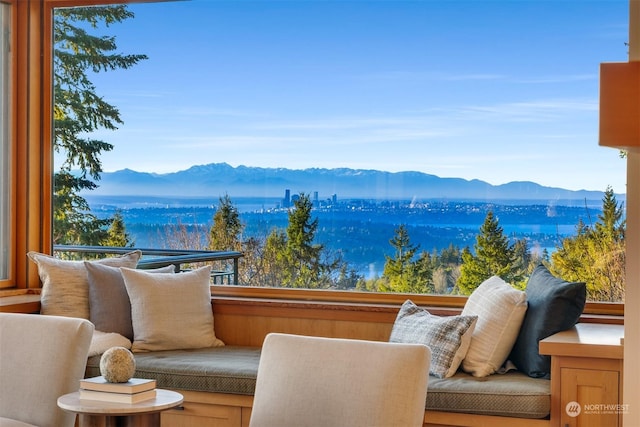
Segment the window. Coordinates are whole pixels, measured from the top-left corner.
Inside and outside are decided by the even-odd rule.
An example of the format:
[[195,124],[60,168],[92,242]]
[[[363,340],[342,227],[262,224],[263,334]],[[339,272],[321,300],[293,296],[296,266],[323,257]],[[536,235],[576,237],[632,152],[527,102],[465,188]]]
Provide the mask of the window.
[[11,221],[11,196],[12,192],[11,181],[12,171],[11,128],[11,102],[12,98],[11,83],[11,65],[12,61],[11,38],[11,13],[12,9],[9,4],[0,2],[0,281],[9,280],[11,260],[11,247],[12,241],[10,229]]
[[[314,160],[304,156],[305,150],[311,152],[313,142],[300,137],[299,130],[304,128],[317,130],[315,141],[330,142],[330,151],[340,166],[368,169],[370,163],[361,163],[363,157],[373,151],[369,147],[385,145],[391,149],[378,155],[377,162],[391,160],[393,152],[403,151],[407,162],[415,156],[427,162],[431,161],[430,155],[440,154],[440,164],[446,159],[453,161],[455,157],[465,155],[471,146],[453,142],[440,144],[431,139],[443,130],[442,126],[453,117],[442,114],[426,119],[416,109],[416,100],[427,98],[430,93],[420,91],[419,86],[426,81],[431,81],[433,93],[446,86],[451,90],[441,95],[442,106],[428,104],[429,109],[441,113],[452,111],[458,115],[453,123],[458,125],[458,131],[463,132],[465,126],[469,126],[468,137],[473,139],[473,129],[477,134],[490,131],[488,125],[491,121],[502,122],[502,132],[495,134],[495,144],[485,143],[482,154],[487,170],[509,170],[517,181],[519,165],[537,164],[539,151],[557,151],[565,145],[572,145],[574,149],[570,154],[565,153],[552,161],[558,163],[540,165],[539,177],[543,179],[549,170],[562,170],[566,177],[590,167],[580,158],[583,146],[589,146],[590,151],[595,145],[595,118],[597,97],[592,84],[590,95],[585,95],[578,83],[582,80],[597,82],[597,73],[590,75],[569,74],[567,70],[561,75],[555,75],[542,67],[525,75],[523,69],[510,70],[513,85],[539,85],[541,99],[546,100],[541,94],[549,96],[554,87],[573,88],[571,94],[576,93],[588,99],[578,102],[573,99],[554,99],[555,103],[535,102],[508,102],[496,97],[494,105],[484,105],[481,94],[474,98],[475,103],[462,108],[454,103],[455,98],[465,92],[474,92],[477,87],[491,88],[502,76],[488,72],[484,74],[440,74],[437,67],[432,69],[416,43],[410,59],[421,73],[401,72],[394,70],[394,64],[399,63],[401,53],[393,43],[392,35],[384,25],[377,26],[380,32],[377,37],[369,39],[363,36],[358,40],[357,49],[349,50],[350,43],[323,44],[323,33],[316,34],[311,31],[322,26],[321,21],[315,21],[307,29],[294,25],[297,21],[289,16],[289,23],[281,22],[280,28],[287,30],[277,34],[269,34],[268,40],[263,40],[259,30],[252,32],[246,28],[266,28],[269,20],[286,19],[288,11],[283,10],[283,4],[278,2],[265,2],[247,7],[264,8],[265,13],[258,18],[251,18],[242,13],[243,3],[225,2],[205,2],[225,9],[225,16],[237,19],[235,27],[238,32],[225,33],[214,14],[200,13],[200,16],[207,16],[219,24],[207,27],[194,21],[203,2],[189,2],[130,5],[137,15],[119,35],[119,26],[112,27],[115,34],[124,42],[126,52],[149,54],[149,61],[117,74],[102,73],[95,76],[98,88],[110,88],[104,96],[122,110],[124,125],[115,133],[99,133],[100,137],[113,142],[116,149],[104,156],[105,168],[109,172],[126,168],[142,172],[172,172],[203,164],[228,162],[234,165],[263,166],[262,160],[274,158],[282,161],[299,154],[293,163],[312,168]],[[379,240],[376,261],[358,264],[358,274],[369,275],[368,267],[372,265],[372,276],[380,275],[383,270],[385,255],[392,255],[392,247],[386,243],[393,237],[394,228],[403,223],[402,210],[413,213],[419,208],[429,203],[426,197],[415,200],[405,196],[401,198],[388,196],[372,201],[369,195],[361,197],[352,194],[347,198],[341,188],[332,192],[324,191],[316,197],[314,187],[290,188],[286,185],[267,189],[264,185],[260,200],[252,202],[258,206],[253,212],[263,209],[271,216],[261,224],[284,226],[286,221],[286,211],[274,209],[279,205],[281,209],[291,202],[299,190],[311,195],[313,203],[320,206],[314,214],[323,215],[318,226],[326,230],[328,222],[337,223],[335,210],[321,209],[331,204],[340,203],[342,208],[360,213],[375,209],[380,216],[393,220],[378,228],[365,229],[362,220],[352,224],[349,228],[358,232],[365,232]],[[367,103],[369,111],[375,111],[379,107],[377,119],[380,127],[369,129],[369,134],[361,134],[361,149],[347,156],[348,143],[335,134],[340,127],[359,127],[372,117],[365,117],[355,121],[339,98],[330,99],[341,91],[350,93],[353,98],[361,98]],[[459,244],[461,249],[466,245],[471,246],[488,208],[502,209],[498,214],[503,224],[506,217],[520,208],[511,204],[500,204],[498,200],[489,197],[476,203],[461,203],[458,209],[475,214],[472,224],[461,227],[454,224],[452,233],[462,237]],[[539,222],[511,222],[505,230],[510,238],[538,234],[542,236],[532,241],[544,248],[552,249],[556,236],[571,234],[577,221],[562,223],[550,221],[544,224]],[[183,225],[209,225],[214,210],[201,209],[197,204],[216,205],[220,193],[209,194],[201,200],[191,204],[175,197],[175,191],[166,199],[160,194],[145,200],[146,206],[163,206],[176,202],[174,214],[180,209],[187,213],[179,219]],[[121,208],[126,219],[143,212],[121,197],[117,200],[111,196],[129,196],[140,202],[140,192],[132,185],[128,185],[134,191],[129,194],[113,193],[114,189],[110,174],[105,174],[103,181],[98,183],[103,190],[87,195],[98,213],[112,214],[115,208]],[[372,17],[366,8],[384,8],[387,2],[347,2],[336,16],[361,16],[357,19],[331,20],[333,32],[344,37],[352,36],[345,24],[361,29],[371,24],[362,16]],[[550,127],[550,132],[534,132],[544,143],[535,144],[528,134],[536,129],[525,125],[533,118],[527,114],[534,111],[539,128],[550,122],[557,124],[562,122],[565,111],[587,109],[593,117],[587,115],[581,116],[583,121],[572,124],[581,130],[583,140],[570,136],[568,127]],[[345,76],[355,76],[366,68],[350,68],[358,63],[360,51],[368,51],[375,60],[367,64],[369,68],[368,81],[352,80],[350,85],[332,80],[337,84],[325,93],[310,92],[313,87],[331,77],[337,69]],[[307,120],[289,120],[277,110],[260,109],[278,98],[287,98],[305,114]],[[149,231],[146,223],[129,222],[132,231],[136,231],[139,245],[154,246],[159,245],[158,230]],[[482,55],[486,55],[501,66],[510,61],[516,63],[522,59],[518,49],[511,45],[505,45],[504,57],[491,57],[489,52],[468,52],[477,61],[483,60]],[[391,128],[385,125],[394,121],[404,129],[405,144],[395,144],[387,137]],[[177,169],[167,170],[152,169],[159,166],[151,159],[154,152],[162,152]],[[271,80],[271,76],[285,72],[289,68],[297,69],[301,78],[287,82]],[[182,20],[197,30],[199,39],[182,39],[178,24]],[[380,107],[387,104],[395,105],[397,113],[411,105],[414,116],[395,117]],[[299,54],[296,61],[280,56],[286,49],[287,37],[299,43],[294,45]],[[181,160],[190,147],[196,147],[201,151],[196,163],[186,164]],[[401,16],[399,28],[411,32],[427,24],[401,21],[411,15],[406,13]],[[264,145],[260,151],[249,150],[241,146],[251,138],[264,140]],[[540,208],[550,215],[561,216],[562,204],[548,203]],[[327,12],[320,9],[330,7],[324,2],[310,2],[293,6],[300,9],[307,7],[315,8],[314,12]],[[341,240],[345,243],[343,247],[353,251],[353,247],[362,247],[359,240],[356,244],[352,235]],[[609,168],[617,154],[612,150],[600,149]],[[219,134],[207,140],[206,127],[227,130],[227,135]],[[578,201],[576,205],[568,206],[574,213],[574,219],[581,216],[575,212],[586,213],[582,201]],[[327,113],[330,109],[337,114],[331,124],[315,118]],[[325,63],[320,58],[329,51],[341,60],[335,63]],[[244,87],[228,84],[234,74],[244,77]],[[372,83],[376,80],[395,81],[378,91]],[[155,138],[153,144],[137,152],[138,144],[145,139]],[[431,120],[431,133],[415,124],[421,120]],[[220,55],[220,60],[216,66],[204,65],[202,61]],[[386,97],[394,92],[404,92],[406,96],[406,106],[399,98]],[[251,108],[262,115],[262,122],[255,117],[247,119],[247,112]],[[158,209],[152,221],[166,221],[167,215]],[[234,101],[223,105],[215,102],[230,93]],[[618,160],[620,182],[624,182],[624,160]],[[610,182],[603,181],[596,188],[592,184],[587,188],[602,192]],[[185,129],[193,130],[198,128],[204,129],[203,134],[187,136]],[[599,201],[595,199],[590,207],[591,211],[585,214],[595,216]],[[161,68],[171,70],[173,74],[163,77],[154,71]],[[440,207],[451,208],[450,204],[441,202],[430,202],[436,210]],[[427,151],[415,155],[417,145],[430,147],[431,152]],[[421,244],[421,249],[430,253],[434,247],[432,243]],[[207,144],[216,148],[215,154],[204,154]],[[499,140],[514,138],[509,146],[499,144]],[[409,2],[412,9],[425,6],[420,2]],[[209,37],[211,33],[217,34],[218,39],[209,39],[205,43],[196,45]],[[211,169],[197,168],[193,172],[211,173]],[[229,193],[230,197],[237,202],[241,196],[236,193]],[[242,33],[249,34],[253,39],[236,38]],[[154,98],[154,103],[142,103],[143,98]],[[271,115],[280,120],[269,122],[265,119]],[[393,169],[402,170],[401,158]],[[151,40],[161,40],[162,46],[152,44]],[[341,239],[326,238],[325,242],[336,242]],[[534,145],[538,152],[523,149]],[[509,37],[497,35],[505,44]],[[195,94],[197,102],[189,101],[190,96]],[[476,150],[470,157],[482,157]],[[191,86],[195,81],[199,83],[198,90]],[[250,128],[257,129],[256,133],[249,135]],[[447,40],[434,40],[433,43],[445,43]],[[294,141],[298,144],[285,145],[286,141]],[[438,249],[446,249],[446,244],[439,244]],[[192,46],[186,55],[184,46]],[[461,57],[465,54],[460,52],[451,56]],[[232,157],[234,151],[240,153],[240,157]],[[379,247],[387,247],[387,252],[379,251]],[[537,55],[547,55],[541,48]],[[448,151],[450,156],[442,156],[442,151]],[[437,23],[432,19],[429,24],[437,27]],[[532,217],[521,217],[519,221],[525,221]],[[154,29],[162,29],[152,37]],[[284,131],[279,134],[275,132],[278,127]],[[565,182],[556,181],[555,185],[560,186]],[[555,58],[558,64],[562,63],[561,58]],[[625,189],[617,187],[615,191],[620,192]],[[195,186],[195,181],[189,181],[190,186]],[[426,227],[415,226],[416,231]],[[170,216],[169,222],[178,220]],[[384,53],[390,56],[375,57]],[[321,150],[324,144],[316,143]],[[168,192],[169,188],[165,186],[162,191]],[[350,92],[356,86],[358,92]],[[138,33],[131,28],[140,28]],[[626,37],[623,30],[620,37]],[[598,63],[592,63],[594,70]],[[446,287],[442,294],[448,294]],[[179,56],[183,60],[175,62]],[[365,15],[358,14],[365,10]],[[421,59],[426,62],[418,64]]]

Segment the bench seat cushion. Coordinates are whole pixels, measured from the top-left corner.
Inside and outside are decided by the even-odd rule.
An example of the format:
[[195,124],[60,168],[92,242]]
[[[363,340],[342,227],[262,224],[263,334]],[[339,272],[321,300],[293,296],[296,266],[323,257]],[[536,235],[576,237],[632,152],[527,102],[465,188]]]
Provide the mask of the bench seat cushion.
[[[135,377],[156,379],[159,388],[208,392],[253,395],[255,387],[260,354],[260,348],[233,346],[224,346],[204,349],[160,351],[134,354],[136,361]],[[550,415],[550,381],[545,379],[536,379],[515,371],[478,378],[461,371],[449,378],[440,379],[430,375],[426,405],[427,410],[503,416],[522,418],[544,418]],[[101,356],[95,356],[88,359],[86,377],[100,375],[99,364]]]
[[451,377],[444,380],[430,376],[427,397],[427,410],[513,417],[520,418],[547,418],[550,413],[550,381],[546,379],[532,378],[525,374],[517,371],[511,371],[504,374],[495,374],[484,377],[474,377],[469,374],[460,371]]
[[[260,354],[260,348],[233,346],[218,347],[187,350],[175,350],[157,351],[145,353],[134,353],[136,364],[136,370],[134,376],[142,378],[156,379],[158,388],[237,394],[253,395],[255,387]],[[88,359],[86,377],[100,375],[100,355]]]

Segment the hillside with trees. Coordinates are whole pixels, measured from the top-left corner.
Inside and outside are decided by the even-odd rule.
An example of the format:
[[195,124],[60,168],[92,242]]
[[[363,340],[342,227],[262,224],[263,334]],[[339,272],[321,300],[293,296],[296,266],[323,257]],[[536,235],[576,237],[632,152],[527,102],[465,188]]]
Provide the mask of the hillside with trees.
[[239,213],[228,194],[221,198],[209,233],[203,228],[192,228],[190,233],[201,236],[185,239],[178,237],[185,234],[184,224],[167,228],[166,242],[173,242],[172,248],[193,248],[193,242],[205,240],[207,248],[241,250],[244,254],[240,266],[240,284],[250,286],[320,289],[331,289],[447,295],[469,295],[483,281],[494,275],[499,276],[516,288],[523,289],[532,270],[540,263],[544,263],[554,274],[567,280],[587,282],[589,300],[616,302],[624,300],[624,229],[623,208],[611,190],[607,189],[603,201],[603,209],[593,224],[578,223],[575,236],[565,238],[551,256],[545,251],[541,254],[531,251],[525,239],[509,240],[492,210],[488,212],[477,234],[474,246],[461,248],[451,245],[439,251],[426,252],[413,242],[405,224],[399,225],[388,239],[393,255],[386,256],[383,275],[368,279],[360,275],[338,254],[315,242],[316,233],[320,224],[314,216],[309,196],[301,193],[289,210],[287,227],[274,226],[263,238],[251,237],[243,241],[244,227]]

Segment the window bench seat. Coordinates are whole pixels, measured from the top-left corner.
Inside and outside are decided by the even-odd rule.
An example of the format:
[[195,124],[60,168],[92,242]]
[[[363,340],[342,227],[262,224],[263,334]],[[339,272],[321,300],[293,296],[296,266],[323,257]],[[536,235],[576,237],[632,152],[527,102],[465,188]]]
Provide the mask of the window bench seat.
[[[387,341],[399,306],[383,303],[356,304],[348,302],[329,302],[217,296],[212,299],[216,336],[226,343],[226,347],[206,350],[144,353],[136,353],[139,376],[155,375],[160,386],[181,392],[185,397],[184,407],[162,413],[163,427],[248,427],[261,344],[266,334],[272,331],[308,335]],[[622,385],[623,332],[622,317],[584,316],[575,328],[542,340],[539,351],[552,357],[552,380],[533,380],[514,373],[478,379],[462,374],[446,380],[430,379],[425,415],[425,427],[459,426],[470,427],[560,427],[568,422],[565,409],[566,399],[574,400],[581,387],[587,387],[595,397],[597,403],[622,402]],[[0,311],[39,312],[38,294],[3,297]],[[618,414],[580,414],[589,419],[590,425],[621,425],[622,416]],[[510,393],[503,399],[480,395],[488,392],[496,395],[508,387],[520,387],[520,393]],[[430,311],[439,315],[459,314],[459,308],[436,307]],[[87,375],[98,375],[99,357],[89,359]],[[527,408],[514,409],[515,399]],[[535,399],[536,403],[524,404],[525,399]],[[534,418],[548,412],[548,417]],[[602,394],[593,393],[597,388]]]
[[[208,426],[247,426],[260,356],[260,349],[256,347],[240,346],[221,347],[192,350],[162,351],[136,354],[136,377],[157,379],[158,387],[179,391],[185,395],[184,408],[163,413],[163,425],[171,425]],[[478,422],[486,417],[499,418],[511,426],[548,426],[550,409],[550,380],[534,379],[516,371],[478,379],[461,372],[448,379],[430,378],[427,396],[425,419],[429,426],[436,413],[447,413],[446,417],[455,420],[455,413],[460,413],[463,419],[473,413]],[[100,356],[94,356],[88,360],[86,376],[100,375],[99,366]],[[216,397],[227,400],[226,404],[204,404],[203,402],[216,402]],[[465,420],[458,424],[448,425],[470,425]],[[206,416],[209,410],[212,417]]]

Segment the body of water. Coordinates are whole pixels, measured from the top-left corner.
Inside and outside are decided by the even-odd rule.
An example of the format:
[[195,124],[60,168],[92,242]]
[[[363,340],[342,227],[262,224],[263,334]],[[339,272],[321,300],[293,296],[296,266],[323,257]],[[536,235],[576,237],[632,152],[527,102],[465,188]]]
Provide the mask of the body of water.
[[[419,245],[421,250],[429,252],[439,251],[453,244],[460,248],[468,247],[473,250],[479,230],[489,211],[493,212],[504,232],[511,240],[526,239],[531,251],[552,253],[565,237],[574,235],[579,221],[588,224],[594,223],[600,213],[599,209],[576,203],[571,205],[507,204],[472,202],[435,201],[415,207],[410,201],[378,201],[346,200],[330,205],[319,205],[312,212],[313,217],[318,219],[317,241],[332,251],[339,252],[350,265],[365,277],[381,276],[386,256],[393,256],[393,249],[389,242],[398,226],[402,224],[407,228],[412,244]],[[192,228],[196,226],[210,228],[219,200],[198,198],[168,199],[153,197],[100,197],[87,198],[94,213],[101,218],[111,217],[118,209],[123,216],[127,230],[134,240],[136,246],[149,248],[166,247],[166,226],[180,224]],[[245,227],[244,238],[265,238],[275,227],[285,229],[288,223],[288,210],[281,208],[282,199],[239,198],[232,200]]]

